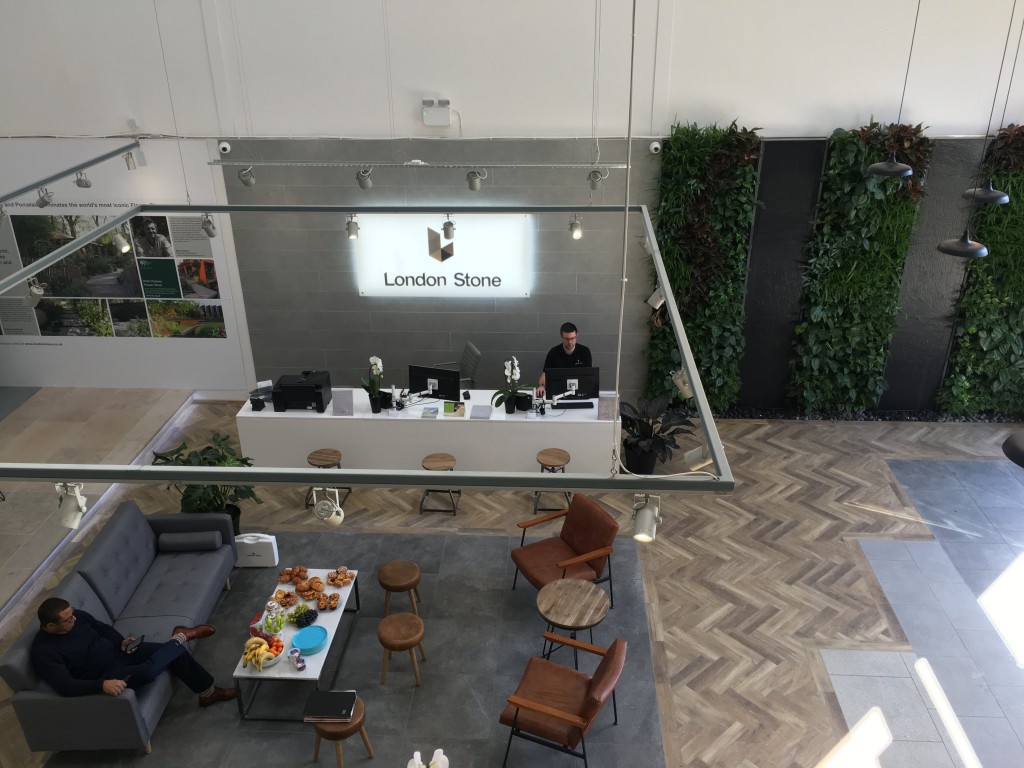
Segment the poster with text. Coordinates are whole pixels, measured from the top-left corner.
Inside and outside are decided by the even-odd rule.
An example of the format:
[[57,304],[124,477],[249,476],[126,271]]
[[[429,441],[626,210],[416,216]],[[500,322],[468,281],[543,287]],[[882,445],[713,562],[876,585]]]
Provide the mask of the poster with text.
[[138,259],[138,266],[143,292],[146,298],[181,298],[181,290],[174,260],[154,259]]
[[218,299],[219,295],[216,272],[213,259],[186,259],[178,262],[178,270],[181,292],[183,298]]

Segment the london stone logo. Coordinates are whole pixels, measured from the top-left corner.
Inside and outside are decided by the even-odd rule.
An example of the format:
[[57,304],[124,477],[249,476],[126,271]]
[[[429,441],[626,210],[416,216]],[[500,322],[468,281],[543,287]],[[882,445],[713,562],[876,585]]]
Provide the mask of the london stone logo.
[[428,227],[427,229],[428,241],[428,250],[429,256],[439,262],[443,262],[454,256],[454,241],[450,241],[446,244],[442,246],[442,234]]

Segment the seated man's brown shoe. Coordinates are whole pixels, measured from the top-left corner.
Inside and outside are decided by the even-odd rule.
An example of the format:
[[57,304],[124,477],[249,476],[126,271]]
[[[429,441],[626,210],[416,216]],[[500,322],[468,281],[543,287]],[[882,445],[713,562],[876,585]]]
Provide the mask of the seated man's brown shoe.
[[209,637],[215,633],[216,629],[212,625],[202,624],[193,627],[177,626],[172,630],[172,635],[181,634],[185,636],[186,641],[198,640]]
[[199,696],[199,706],[204,708],[220,702],[234,699],[237,695],[237,689],[233,687],[229,688],[214,687],[212,691],[208,694]]

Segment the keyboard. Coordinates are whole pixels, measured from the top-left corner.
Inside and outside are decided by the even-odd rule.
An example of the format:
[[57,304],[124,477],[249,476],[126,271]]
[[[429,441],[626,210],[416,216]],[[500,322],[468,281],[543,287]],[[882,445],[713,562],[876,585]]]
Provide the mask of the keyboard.
[[591,409],[594,407],[594,403],[589,400],[573,400],[563,399],[554,405],[553,408],[576,409]]

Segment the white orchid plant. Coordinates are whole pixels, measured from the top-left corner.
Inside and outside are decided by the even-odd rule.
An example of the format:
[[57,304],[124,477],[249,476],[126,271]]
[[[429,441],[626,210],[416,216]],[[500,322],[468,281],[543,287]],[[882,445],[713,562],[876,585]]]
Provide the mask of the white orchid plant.
[[363,383],[371,395],[378,395],[380,391],[383,374],[383,364],[381,358],[372,355],[369,359],[370,367],[370,373],[369,380],[364,380]]
[[531,390],[528,385],[519,385],[521,374],[517,357],[513,356],[505,360],[504,365],[505,386],[495,392],[492,398],[492,404],[496,406],[503,405],[505,402]]

